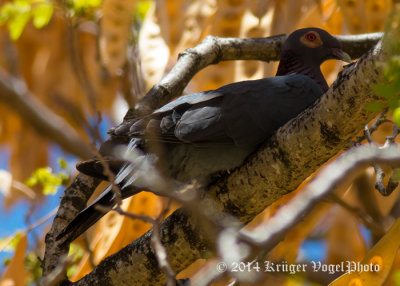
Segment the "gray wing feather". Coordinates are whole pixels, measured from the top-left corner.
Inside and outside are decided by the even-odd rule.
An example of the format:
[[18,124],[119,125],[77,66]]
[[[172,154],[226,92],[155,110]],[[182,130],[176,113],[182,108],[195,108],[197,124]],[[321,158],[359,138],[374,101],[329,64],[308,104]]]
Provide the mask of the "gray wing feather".
[[186,111],[178,122],[175,129],[175,135],[183,141],[196,142],[224,141],[231,142],[240,147],[251,147],[260,143],[286,122],[295,117],[309,106],[322,94],[322,89],[309,77],[302,75],[285,76],[268,78],[254,81],[245,81],[224,86],[216,91],[220,96],[206,102],[201,102],[194,105]]
[[[227,85],[215,90],[183,96],[164,106],[153,113],[159,123],[159,134],[156,140],[173,142],[200,143],[206,143],[227,142],[243,148],[251,148],[272,135],[275,130],[304,110],[319,98],[323,92],[317,83],[307,76],[303,75],[291,75],[287,76],[280,76],[257,80],[234,83]],[[148,130],[155,128],[149,120]]]
[[226,125],[227,135],[233,139],[236,145],[246,147],[250,147],[258,144],[270,136],[280,127],[303,111],[320,97],[323,93],[319,85],[310,78],[303,75],[285,76],[262,79],[258,84],[254,84],[247,86],[247,90],[234,93],[229,100],[227,98],[222,107]]

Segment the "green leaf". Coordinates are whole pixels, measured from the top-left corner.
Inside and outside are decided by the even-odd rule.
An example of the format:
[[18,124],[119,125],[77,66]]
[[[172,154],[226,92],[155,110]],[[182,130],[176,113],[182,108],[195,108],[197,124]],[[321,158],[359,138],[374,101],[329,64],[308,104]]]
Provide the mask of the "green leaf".
[[37,283],[35,284],[35,281],[39,281],[43,275],[42,274],[41,261],[40,259],[34,251],[31,251],[26,254],[25,261],[25,267],[26,271],[30,273],[27,278],[26,285],[33,285],[37,285]]
[[10,34],[10,38],[13,40],[17,40],[19,38],[31,17],[33,17],[33,23],[36,28],[41,28],[48,24],[53,14],[54,9],[52,4],[46,0],[14,0],[13,2],[9,2],[4,4],[0,9],[0,24],[6,24]]
[[19,38],[23,31],[30,18],[30,14],[29,12],[25,12],[15,16],[14,18],[8,21],[8,27],[10,34],[10,38],[15,41]]
[[90,8],[96,8],[100,6],[102,2],[102,0],[72,0],[72,3],[73,9],[78,10],[84,10]]
[[43,191],[42,191],[44,195],[50,195],[55,194],[57,190],[57,186],[55,185],[49,184],[45,184],[43,187]]
[[65,173],[59,173],[58,176],[61,181],[61,185],[66,186],[69,184],[70,176]]
[[52,169],[48,167],[44,167],[46,168],[40,168],[35,171],[31,177],[26,180],[25,184],[30,187],[31,187],[38,184],[42,185],[43,189],[43,194],[48,195],[57,193],[56,192],[58,187],[61,185],[65,184],[69,180],[69,176],[65,173],[53,174]]
[[62,158],[61,157],[58,161],[58,163],[61,168],[61,169],[66,170],[70,169],[69,168],[68,162],[64,159]]
[[18,39],[30,18],[30,13],[31,7],[28,1],[17,0],[19,1],[10,2],[3,5],[0,10],[0,24],[5,24],[6,22],[10,35],[11,39],[15,40]]
[[32,3],[31,1],[33,0],[14,0],[14,2],[17,6],[22,7],[30,7]]
[[368,111],[374,112],[382,110],[384,108],[384,104],[380,102],[374,102],[369,104],[364,108]]
[[394,111],[399,105],[399,101],[398,97],[392,97],[394,98],[390,98],[388,101],[389,108]]
[[386,85],[375,85],[373,86],[373,90],[379,95],[385,98],[389,98],[394,96],[395,94],[396,96],[397,90],[393,87],[395,86],[384,84]]
[[49,3],[43,2],[45,3],[41,3],[35,7],[32,11],[33,21],[33,25],[38,29],[42,28],[48,24],[52,17],[54,9],[52,5]]
[[396,270],[393,274],[393,280],[396,286],[400,285],[400,270]]
[[[75,243],[72,243],[71,242],[69,251],[68,256],[73,256],[73,263],[75,263],[81,259],[82,259],[85,253],[85,251],[80,245]],[[70,267],[69,267],[67,271],[67,276],[72,276],[77,271],[77,267],[78,266],[74,265]]]
[[0,238],[0,249],[5,250],[3,251],[11,252],[15,251],[16,248],[22,236],[22,234],[20,233],[16,233],[15,235],[11,237]]
[[400,182],[400,169],[394,169],[392,174],[391,177],[392,181],[395,182]]
[[143,21],[145,17],[151,6],[152,1],[143,0],[145,1],[139,1],[136,7],[136,15],[139,20]]
[[15,5],[12,3],[6,3],[1,7],[0,12],[0,23],[1,25],[5,23],[11,18],[18,12],[16,9]]
[[400,126],[400,108],[398,107],[395,109],[394,110],[392,115],[394,123],[398,126]]

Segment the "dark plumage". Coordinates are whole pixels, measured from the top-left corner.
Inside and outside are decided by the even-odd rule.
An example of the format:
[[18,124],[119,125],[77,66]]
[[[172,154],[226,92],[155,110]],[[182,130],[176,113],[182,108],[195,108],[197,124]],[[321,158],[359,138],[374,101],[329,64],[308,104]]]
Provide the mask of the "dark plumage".
[[[128,197],[144,189],[157,190],[157,180],[147,178],[148,173],[141,172],[141,166],[151,161],[156,167],[156,172],[160,172],[164,177],[184,182],[196,179],[205,184],[214,173],[235,168],[241,165],[247,156],[255,151],[260,144],[270,137],[280,127],[306,109],[327,90],[328,86],[320,70],[320,64],[328,59],[338,59],[350,61],[350,57],[341,50],[340,43],[326,31],[316,28],[299,29],[292,33],[283,45],[277,76],[258,80],[233,83],[214,90],[183,96],[160,108],[150,115],[137,121],[131,128],[130,135],[133,139],[130,144],[131,149],[141,150],[144,154],[139,156],[121,169],[122,161],[111,161],[111,170],[119,171],[115,182],[120,185],[123,198]],[[105,214],[94,207],[98,204],[111,207],[115,204],[114,194],[109,186],[99,198],[79,214],[57,238],[67,237],[67,241],[73,240]],[[102,165],[94,160],[87,164],[82,164],[77,168],[82,172],[92,174],[102,174]]]

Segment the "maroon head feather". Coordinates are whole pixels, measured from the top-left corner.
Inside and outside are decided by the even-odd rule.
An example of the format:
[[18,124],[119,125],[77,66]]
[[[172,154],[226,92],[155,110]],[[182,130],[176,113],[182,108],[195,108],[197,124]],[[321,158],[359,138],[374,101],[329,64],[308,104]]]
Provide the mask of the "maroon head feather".
[[339,59],[347,62],[351,62],[350,56],[342,50],[340,42],[326,31],[318,28],[304,28],[296,31],[289,35],[282,48],[281,53],[281,58],[277,73],[276,75],[301,74],[307,75],[317,82],[320,85],[324,92],[328,90],[328,85],[320,69],[320,65],[325,61],[329,59]]

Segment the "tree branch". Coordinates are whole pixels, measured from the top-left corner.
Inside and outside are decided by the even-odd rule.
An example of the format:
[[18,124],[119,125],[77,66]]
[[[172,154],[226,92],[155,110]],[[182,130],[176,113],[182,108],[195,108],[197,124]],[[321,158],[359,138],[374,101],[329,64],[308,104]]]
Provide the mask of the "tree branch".
[[[372,164],[384,164],[394,168],[400,167],[400,153],[396,146],[389,146],[383,149],[373,146],[361,146],[352,149],[324,168],[313,181],[312,181],[298,194],[278,211],[274,216],[251,231],[247,230],[238,231],[230,236],[237,240],[230,242],[236,245],[240,243],[245,242],[255,250],[251,253],[258,253],[260,261],[266,257],[261,254],[268,254],[280,241],[284,239],[287,232],[304,219],[311,211],[317,203],[337,189],[346,188],[355,179],[368,167]],[[207,285],[217,278],[224,274],[216,268],[206,271],[192,280],[192,285],[197,285],[197,281],[203,285]],[[230,257],[238,257],[232,254],[232,247],[229,253],[223,253],[221,250],[226,242],[221,239],[219,248],[221,256],[228,256],[224,260],[227,266],[233,265],[233,262],[240,263],[240,258],[230,261]],[[257,275],[257,273],[242,273],[232,273],[234,276],[243,274],[244,278],[254,278],[249,275]]]
[[76,131],[62,118],[55,114],[38,100],[27,88],[24,82],[9,75],[2,69],[0,69],[0,100],[17,112],[17,114],[33,127],[38,133],[46,137],[60,145],[65,150],[83,159],[92,157],[94,153],[91,149],[88,144],[81,140]]
[[[117,136],[124,136],[135,118],[149,113],[165,104],[174,98],[181,95],[184,89],[195,74],[209,65],[216,64],[222,61],[237,60],[259,60],[268,62],[279,60],[281,46],[286,39],[287,35],[284,34],[265,38],[248,38],[244,39],[236,38],[222,38],[210,36],[206,37],[198,46],[186,50],[179,55],[179,60],[169,73],[157,84],[151,89],[141,101],[136,104],[134,109],[129,110],[125,117],[123,122],[118,127],[111,129],[111,134]],[[342,43],[344,49],[353,59],[361,56],[382,38],[383,33],[370,33],[372,34],[355,35],[337,36],[338,40]]]
[[[373,163],[385,164],[395,168],[400,167],[400,153],[397,147],[393,146],[383,149],[373,146],[361,146],[354,149],[343,155],[337,160],[324,168],[316,178],[311,182],[292,200],[278,211],[271,219],[260,225],[254,231],[242,231],[247,241],[255,244],[265,252],[269,252],[284,238],[284,234],[291,228],[299,222],[310,212],[317,202],[336,189],[350,185],[353,180],[362,172]],[[268,232],[264,231],[268,228]]]
[[[371,88],[372,83],[378,82],[381,76],[381,70],[374,64],[383,57],[377,48],[362,58],[359,62],[348,67],[319,102],[280,129],[277,134],[241,167],[223,177],[210,187],[204,200],[200,203],[200,207],[209,210],[213,216],[220,218],[234,214],[245,224],[281,196],[293,190],[307,177],[326,161],[342,149],[355,134],[369,121],[374,117],[375,113],[367,112],[364,107],[368,104],[382,99],[374,94]],[[129,112],[121,125],[111,131],[113,138],[126,137],[134,117],[149,112],[181,93],[186,84],[197,71],[210,64],[229,59],[253,59],[272,60],[278,58],[278,51],[285,36],[278,36],[265,39],[242,39],[237,42],[232,39],[208,38],[196,48],[187,50],[170,73],[146,95],[133,111]],[[122,285],[161,285],[166,282],[164,274],[159,271],[153,272],[157,265],[156,257],[150,246],[152,232],[150,231],[117,253],[101,262],[95,270],[73,285],[114,285],[118,282]],[[209,251],[210,246],[199,233],[196,218],[187,214],[181,209],[176,211],[160,224],[160,238],[169,255],[169,262],[177,273],[202,256],[202,252]],[[53,224],[52,229],[48,235],[48,239],[58,233]],[[371,78],[370,83],[366,82],[365,78]],[[66,191],[66,198],[71,195]]]
[[82,209],[86,206],[86,203],[92,194],[91,190],[96,188],[101,181],[102,180],[97,179],[81,174],[80,173],[74,181],[64,192],[68,194],[61,199],[60,206],[54,219],[51,230],[46,236],[45,240],[46,246],[42,267],[44,275],[42,276],[46,277],[51,274],[59,262],[60,258],[68,253],[67,246],[60,247],[59,242],[55,240],[53,233],[57,234],[63,230],[70,218],[75,216],[77,208]]

